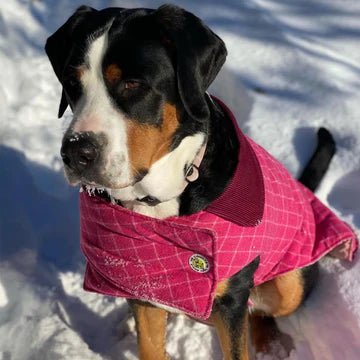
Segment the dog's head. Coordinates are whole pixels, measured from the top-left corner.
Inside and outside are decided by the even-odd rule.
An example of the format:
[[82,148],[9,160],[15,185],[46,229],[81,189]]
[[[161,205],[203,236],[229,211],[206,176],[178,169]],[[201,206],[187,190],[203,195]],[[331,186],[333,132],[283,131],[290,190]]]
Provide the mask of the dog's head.
[[156,197],[163,202],[180,195],[186,170],[206,140],[209,117],[209,102],[205,92],[225,61],[226,49],[220,38],[191,13],[172,5],[165,5],[156,10],[111,8],[99,11],[89,7],[82,6],[47,40],[46,51],[55,72],[63,87],[59,111],[60,118],[69,104],[73,112],[73,119],[64,136],[61,152],[68,181],[73,184],[82,183],[110,189],[123,189],[137,185],[138,192]]

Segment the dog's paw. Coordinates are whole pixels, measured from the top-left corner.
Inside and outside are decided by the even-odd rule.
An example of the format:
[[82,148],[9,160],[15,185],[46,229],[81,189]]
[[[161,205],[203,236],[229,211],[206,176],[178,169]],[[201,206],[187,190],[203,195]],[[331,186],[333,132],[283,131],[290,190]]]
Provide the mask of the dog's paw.
[[291,352],[294,348],[293,346],[289,346],[289,344],[284,345],[279,340],[271,342],[268,347],[265,351],[266,352],[257,353],[256,356],[255,360],[284,360],[289,358]]
[[288,359],[291,352],[295,349],[295,345],[293,340],[291,336],[278,330],[277,329],[276,334],[272,334],[273,340],[266,342],[262,343],[262,349],[256,355],[255,360],[281,360]]

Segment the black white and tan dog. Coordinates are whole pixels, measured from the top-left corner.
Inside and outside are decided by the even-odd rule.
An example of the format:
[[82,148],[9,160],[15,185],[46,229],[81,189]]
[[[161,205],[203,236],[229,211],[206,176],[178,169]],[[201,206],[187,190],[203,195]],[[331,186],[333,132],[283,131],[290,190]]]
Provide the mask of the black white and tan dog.
[[[208,95],[206,91],[224,63],[227,54],[225,43],[196,16],[176,6],[164,5],[157,9],[132,9],[110,8],[99,11],[83,5],[47,40],[46,51],[56,75],[63,87],[59,113],[60,118],[69,105],[73,113],[73,119],[64,135],[61,152],[69,184],[95,189],[92,197],[82,192],[82,247],[89,263],[85,283],[88,290],[126,297],[134,312],[138,337],[139,357],[143,360],[169,359],[165,347],[167,312],[183,312],[195,318],[205,320],[216,328],[225,359],[248,359],[248,327],[255,351],[268,351],[271,343],[280,333],[276,328],[274,318],[291,314],[301,305],[313,287],[318,273],[317,259],[328,253],[339,254],[350,259],[358,246],[352,231],[313,196],[307,188],[314,190],[323,176],[335,151],[334,140],[327,130],[321,129],[318,134],[318,147],[298,182],[292,179],[278,162],[239,130],[231,113],[221,101]],[[180,279],[186,279],[186,291],[179,287]],[[149,251],[157,251],[157,257],[146,258]],[[113,248],[107,248],[106,238],[112,238]],[[108,222],[119,214],[121,221]]]

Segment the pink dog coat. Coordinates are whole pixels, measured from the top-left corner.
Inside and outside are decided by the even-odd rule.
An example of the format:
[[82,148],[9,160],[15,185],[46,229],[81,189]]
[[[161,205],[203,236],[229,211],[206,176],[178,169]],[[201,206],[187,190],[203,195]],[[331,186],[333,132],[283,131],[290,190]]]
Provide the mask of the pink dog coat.
[[292,178],[284,167],[262,148],[242,133],[229,109],[220,101],[216,100],[231,117],[238,135],[240,146],[238,165],[233,179],[223,194],[204,210],[192,215],[161,220],[138,214],[120,206],[111,204],[96,196],[91,196],[84,192],[80,194],[81,228],[81,246],[87,260],[84,286],[86,290],[113,296],[146,300],[175,308],[203,321],[210,316],[216,287],[221,280],[229,278],[260,255],[260,264],[254,276],[255,286],[287,272],[311,264],[346,241],[350,241],[348,259],[351,260],[357,248],[357,240],[353,231],[301,184]]

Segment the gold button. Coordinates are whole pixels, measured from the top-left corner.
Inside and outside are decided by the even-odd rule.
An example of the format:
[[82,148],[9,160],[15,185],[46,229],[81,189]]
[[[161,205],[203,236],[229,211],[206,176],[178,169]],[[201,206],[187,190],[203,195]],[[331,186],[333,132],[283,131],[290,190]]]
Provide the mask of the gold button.
[[203,256],[199,254],[193,254],[189,259],[189,264],[192,269],[193,270],[200,273],[204,273],[208,272],[210,268],[209,261]]

